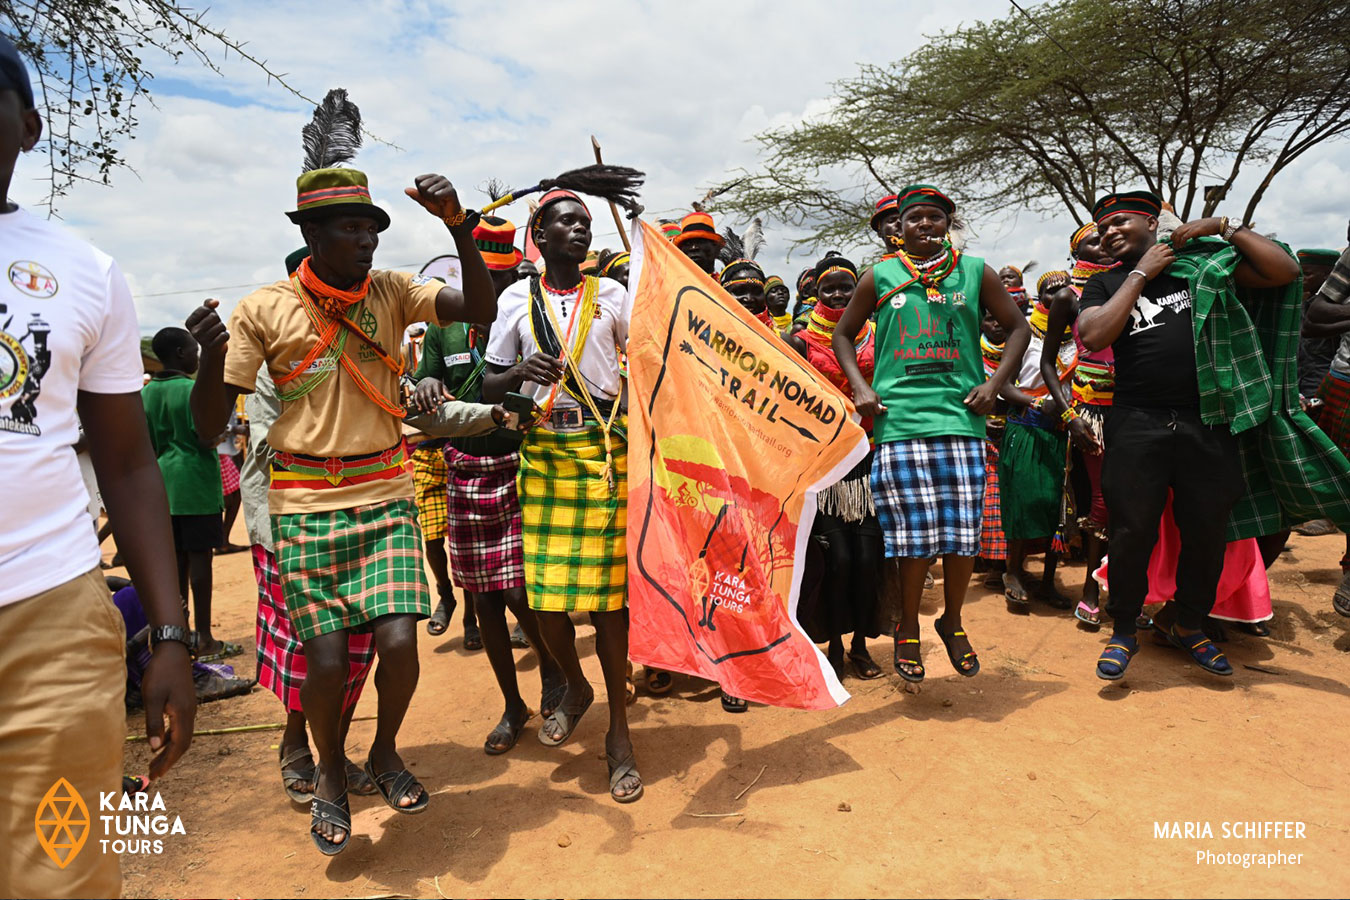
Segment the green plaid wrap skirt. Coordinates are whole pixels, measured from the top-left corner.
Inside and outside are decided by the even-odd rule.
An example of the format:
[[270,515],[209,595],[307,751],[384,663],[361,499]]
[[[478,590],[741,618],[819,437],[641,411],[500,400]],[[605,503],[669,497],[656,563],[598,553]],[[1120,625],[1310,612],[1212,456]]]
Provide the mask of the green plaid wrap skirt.
[[348,509],[272,516],[276,547],[276,560],[286,606],[296,634],[301,641],[340,630],[367,631],[378,616],[408,613],[422,619],[430,616],[430,592],[424,568],[422,538],[412,499],[397,499]]

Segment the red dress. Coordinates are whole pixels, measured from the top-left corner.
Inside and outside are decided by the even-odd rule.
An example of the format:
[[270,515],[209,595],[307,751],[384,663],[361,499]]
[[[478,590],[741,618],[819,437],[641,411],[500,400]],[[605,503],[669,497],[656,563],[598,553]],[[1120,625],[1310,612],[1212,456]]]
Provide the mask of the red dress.
[[[805,343],[807,362],[852,401],[853,391],[839,363],[832,346],[833,330],[845,309],[827,309],[820,303],[809,314],[807,328],[798,333]],[[864,332],[855,342],[858,363],[862,376],[870,382],[875,368],[875,344],[873,324],[869,321]],[[871,417],[862,418],[861,425],[871,438],[873,425]]]
[[[1251,623],[1267,621],[1273,617],[1270,588],[1257,539],[1249,538],[1227,543],[1222,571],[1211,616],[1224,621]],[[1158,604],[1173,600],[1176,590],[1176,569],[1181,547],[1180,535],[1172,516],[1172,501],[1170,494],[1160,523],[1158,540],[1151,557],[1148,569],[1149,589],[1145,605]],[[1094,575],[1100,585],[1109,591],[1108,556]]]

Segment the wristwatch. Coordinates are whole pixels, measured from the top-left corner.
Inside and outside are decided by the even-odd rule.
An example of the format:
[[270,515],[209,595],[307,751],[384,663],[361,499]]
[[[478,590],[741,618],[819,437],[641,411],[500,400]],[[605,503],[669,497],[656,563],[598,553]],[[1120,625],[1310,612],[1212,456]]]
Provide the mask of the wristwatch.
[[1223,240],[1230,241],[1237,230],[1245,226],[1241,221],[1234,222],[1227,217],[1223,217],[1221,225],[1221,236]]
[[197,635],[183,626],[171,625],[155,626],[151,629],[149,641],[152,652],[159,643],[166,641],[180,642],[191,652],[195,651],[197,642]]

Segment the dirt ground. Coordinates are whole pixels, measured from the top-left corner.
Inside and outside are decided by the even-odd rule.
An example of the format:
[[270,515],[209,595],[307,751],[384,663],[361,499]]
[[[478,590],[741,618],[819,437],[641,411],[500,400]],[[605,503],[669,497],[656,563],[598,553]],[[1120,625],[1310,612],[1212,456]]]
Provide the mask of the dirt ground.
[[[1338,536],[1294,539],[1271,572],[1275,617],[1270,639],[1234,634],[1225,649],[1238,672],[1229,680],[1210,676],[1147,636],[1124,682],[1101,683],[1091,669],[1107,636],[1078,630],[1069,614],[1038,605],[1028,618],[1009,615],[1000,596],[973,585],[964,619],[984,666],[973,680],[953,673],[930,626],[941,594],[929,590],[922,613],[928,678],[918,694],[900,691],[898,677],[844,683],[854,697],[834,712],[802,712],[754,706],[745,716],[724,714],[713,685],[681,676],[666,697],[640,696],[630,712],[646,796],[622,807],[607,796],[602,683],[588,627],[582,629],[584,661],[598,698],[570,743],[554,750],[538,744],[536,716],[510,754],[488,757],[481,746],[502,708],[486,657],[464,651],[459,621],[439,640],[420,633],[421,681],[402,732],[401,752],[434,796],[426,814],[400,817],[376,798],[353,798],[354,845],[333,860],[320,855],[307,837],[308,815],[281,791],[276,749],[280,731],[201,737],[158,790],[188,834],[168,839],[163,855],[123,857],[126,897],[177,897],[992,896],[1347,896],[1350,876],[1343,857],[1350,806],[1337,761],[1350,733],[1350,624],[1330,607],[1344,540]],[[216,560],[215,634],[247,646],[238,670],[252,676],[256,594],[248,553]],[[200,707],[198,729],[283,721],[282,707],[271,693],[256,686],[251,695]],[[1304,838],[1225,839],[1225,822],[1305,822]],[[1303,854],[1275,868],[1196,862],[1202,852]],[[1208,822],[1213,838],[1155,838],[1155,822]],[[537,668],[530,651],[516,651],[526,697],[538,698]],[[348,755],[363,761],[375,723],[355,723]],[[144,743],[128,743],[126,770],[143,773],[148,752]],[[1059,581],[1076,598],[1084,568],[1065,566]],[[369,686],[356,715],[373,717],[377,697]],[[877,661],[889,663],[889,641],[870,644]],[[130,717],[129,734],[143,733],[143,719]]]

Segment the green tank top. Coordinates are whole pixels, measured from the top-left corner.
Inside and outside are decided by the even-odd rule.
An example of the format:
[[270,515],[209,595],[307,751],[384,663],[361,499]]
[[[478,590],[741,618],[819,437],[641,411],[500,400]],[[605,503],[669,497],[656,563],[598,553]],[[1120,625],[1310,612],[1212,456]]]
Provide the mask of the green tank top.
[[873,387],[888,410],[875,419],[874,437],[877,444],[924,437],[961,436],[984,437],[984,417],[971,413],[963,402],[970,390],[985,381],[979,344],[980,288],[985,264],[983,259],[962,254],[955,270],[939,284],[943,302],[930,301],[925,288],[917,282],[905,286],[911,276],[899,259],[886,259],[873,268],[878,305],[876,312],[876,355]]

